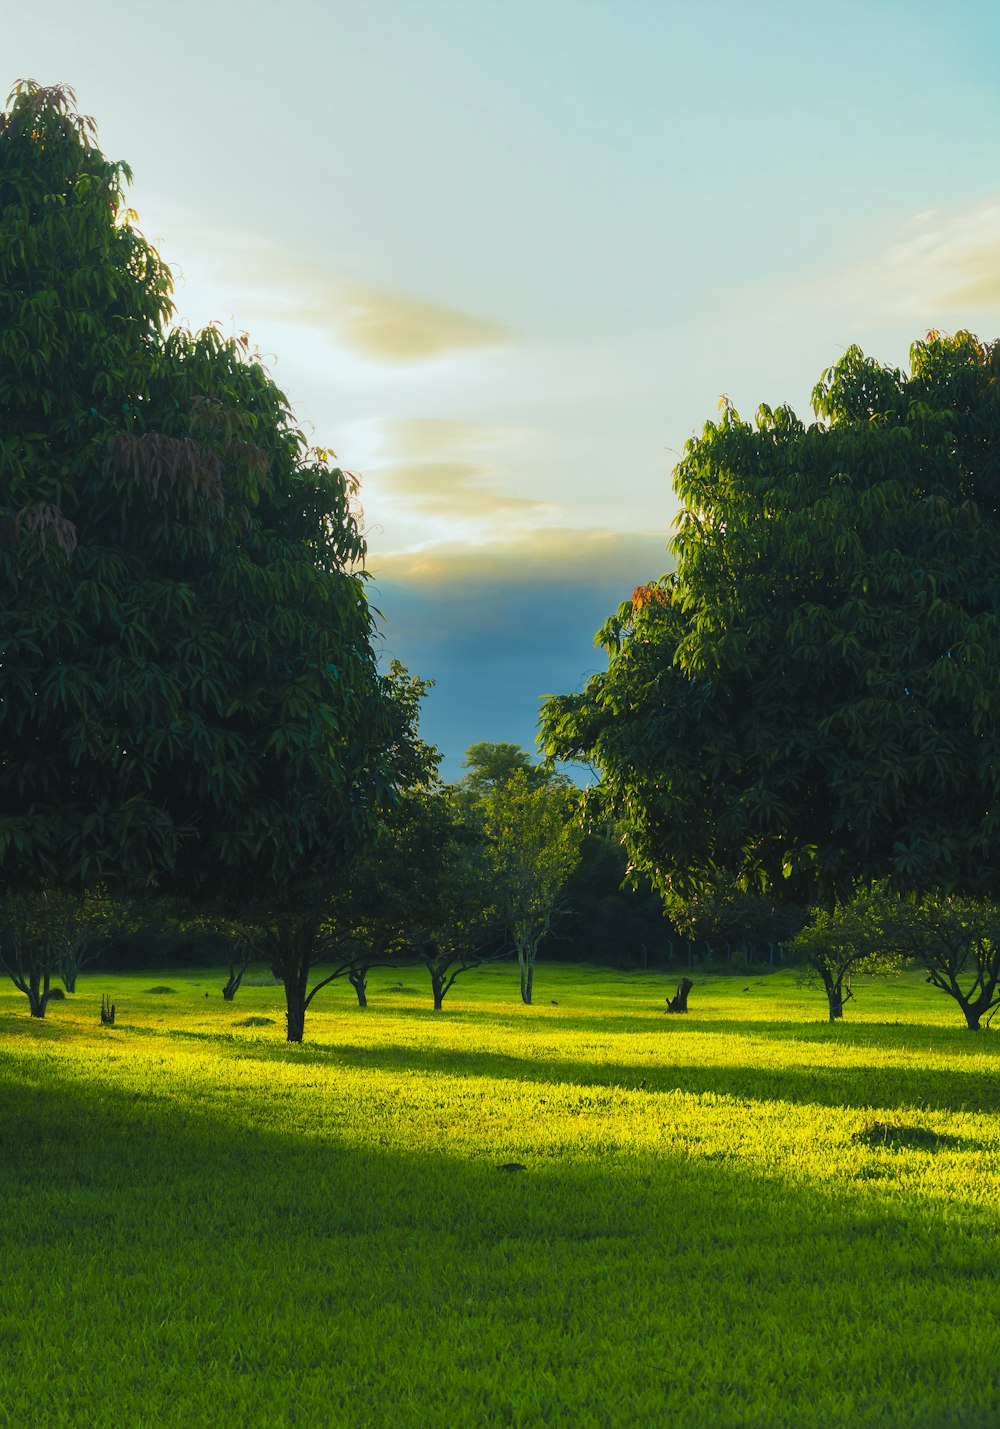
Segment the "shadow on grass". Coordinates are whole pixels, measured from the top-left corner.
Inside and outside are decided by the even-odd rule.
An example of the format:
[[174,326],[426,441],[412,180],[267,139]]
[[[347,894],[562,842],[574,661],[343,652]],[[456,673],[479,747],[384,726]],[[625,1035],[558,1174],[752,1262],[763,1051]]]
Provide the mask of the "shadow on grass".
[[[294,1136],[252,1123],[258,1107],[248,1098],[243,1126],[215,1111],[55,1078],[38,1087],[18,1083],[6,1058],[0,1136],[0,1241],[6,1248],[5,1294],[13,1329],[47,1369],[32,1382],[37,1422],[101,1421],[117,1407],[126,1422],[140,1395],[145,1422],[198,1422],[202,1393],[211,1395],[215,1422],[291,1423],[286,1407],[294,1395],[300,1422],[425,1424],[522,1423],[987,1423],[1000,1411],[992,1328],[1000,1308],[1000,1288],[982,1258],[983,1238],[997,1229],[995,1212],[949,1203],[945,1210],[872,1192],[850,1197],[762,1176],[728,1163],[631,1156],[586,1163],[524,1156],[525,1172],[503,1174],[510,1148],[485,1149],[480,1159],[340,1143],[334,1135]],[[326,1414],[308,1398],[313,1385],[326,1396]]]
[[[382,1043],[371,1047],[315,1040],[292,1046],[272,1033],[248,1039],[233,1032],[137,1027],[128,1029],[129,1037],[174,1039],[210,1044],[220,1055],[262,1063],[289,1062],[295,1065],[335,1065],[387,1073],[498,1079],[516,1082],[633,1089],[651,1093],[680,1091],[691,1094],[709,1093],[741,1099],[839,1107],[988,1112],[1000,1111],[1000,1081],[984,1073],[981,1066],[942,1069],[919,1064],[853,1063],[845,1066],[824,1062],[818,1046],[816,1060],[804,1065],[744,1064],[671,1061],[670,1042],[666,1039],[652,1052],[628,1061],[590,1061],[543,1055],[521,1056],[501,1052]],[[982,1044],[975,1035],[956,1036],[957,1048],[975,1054]],[[861,1049],[885,1050],[883,1040],[855,1039]],[[846,1040],[837,1028],[831,1037],[814,1039],[819,1043],[841,1045]],[[925,1046],[926,1029],[907,1038],[909,1045]],[[950,1033],[935,1040],[954,1050]]]

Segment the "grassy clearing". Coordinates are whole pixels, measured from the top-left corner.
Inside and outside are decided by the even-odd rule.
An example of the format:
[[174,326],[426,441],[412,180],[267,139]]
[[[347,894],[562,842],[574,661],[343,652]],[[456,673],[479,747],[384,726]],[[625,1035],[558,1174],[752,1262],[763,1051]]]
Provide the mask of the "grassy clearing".
[[[1000,1037],[965,1033],[949,1001],[914,979],[860,987],[843,1027],[825,1024],[823,997],[799,990],[787,974],[697,980],[688,1018],[661,1013],[672,984],[661,976],[542,966],[533,1009],[516,1004],[516,973],[493,966],[461,981],[437,1015],[418,972],[372,975],[370,1010],[359,1012],[348,987],[319,995],[302,1048],[286,1044],[280,988],[248,986],[227,1006],[218,974],[84,975],[78,993],[36,1023],[9,983],[0,992],[0,1216],[4,1294],[0,1302],[0,1424],[481,1425],[984,1425],[1000,1421],[1000,1284],[993,1251],[1000,1222]],[[119,1006],[114,1029],[97,1025],[103,991]]]

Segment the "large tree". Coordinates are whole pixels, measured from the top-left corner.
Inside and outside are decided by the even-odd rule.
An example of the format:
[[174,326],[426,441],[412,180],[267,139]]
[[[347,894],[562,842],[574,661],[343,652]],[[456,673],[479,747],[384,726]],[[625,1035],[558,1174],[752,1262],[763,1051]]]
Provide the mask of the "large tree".
[[845,896],[857,880],[889,877],[900,886],[987,893],[1000,885],[1000,350],[961,333],[914,344],[909,374],[880,365],[851,347],[814,390],[815,423],[804,425],[789,408],[761,408],[751,424],[724,402],[720,418],[688,445],[674,477],[682,508],[674,541],[677,572],[635,592],[600,633],[610,664],[580,694],[549,698],[543,713],[543,739],[551,756],[594,761],[629,836],[633,858],[670,894],[713,882],[724,873],[802,904]]
[[380,922],[387,939],[372,957],[373,946],[362,948],[358,935],[359,906],[378,898],[379,867],[387,834],[399,824],[402,811],[410,800],[437,787],[438,751],[421,740],[418,730],[419,704],[429,685],[394,661],[381,683],[380,785],[350,843],[337,852],[318,848],[313,857],[303,857],[279,888],[266,884],[244,904],[244,913],[268,946],[272,969],[282,980],[286,996],[288,1041],[303,1040],[306,1013],[316,995],[338,977],[348,976],[363,1001],[366,969],[398,953],[398,928],[405,915],[397,893]]
[[304,441],[284,397],[244,341],[171,327],[170,272],[138,230],[123,197],[128,168],[108,161],[95,145],[92,123],[74,112],[71,91],[19,85],[0,120],[0,656],[0,886],[17,893],[111,882],[179,890],[189,899],[223,895],[234,909],[249,890],[261,897],[307,878],[329,879],[348,864],[371,827],[377,802],[393,777],[393,722],[370,640],[372,621],[360,569],[365,547],[356,520],[354,481]]

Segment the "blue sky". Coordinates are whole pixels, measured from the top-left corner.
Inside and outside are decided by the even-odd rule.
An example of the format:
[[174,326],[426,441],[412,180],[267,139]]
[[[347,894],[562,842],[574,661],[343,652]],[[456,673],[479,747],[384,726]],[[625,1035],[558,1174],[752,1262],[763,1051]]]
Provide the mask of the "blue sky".
[[360,475],[383,648],[437,683],[426,705],[425,734],[444,749],[450,776],[475,738],[532,741],[540,696],[577,687],[600,664],[592,634],[622,598],[667,567],[673,462],[727,392],[741,410],[788,401],[805,412],[812,383],[851,341],[895,364],[930,326],[995,336],[1000,313],[1000,8],[992,5],[737,3],[624,0],[288,0],[280,7],[243,0],[175,0],[165,10],[101,0],[82,6],[51,0],[44,10],[14,9],[3,17],[9,76],[73,84],[82,110],[95,115],[104,152],[131,163],[140,225],[174,268],[180,317],[249,333],[312,436]]

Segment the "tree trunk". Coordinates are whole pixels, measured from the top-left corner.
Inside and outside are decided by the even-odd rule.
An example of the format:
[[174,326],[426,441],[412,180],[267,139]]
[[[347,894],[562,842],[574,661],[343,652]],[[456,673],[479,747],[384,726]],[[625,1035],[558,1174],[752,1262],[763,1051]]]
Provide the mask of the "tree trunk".
[[348,974],[348,978],[357,995],[359,1007],[365,1009],[368,1005],[366,991],[366,974],[364,970],[356,972],[352,970]]
[[534,964],[534,949],[528,941],[516,940],[515,945],[518,959],[520,975],[520,990],[523,1005],[531,1005],[532,999],[533,970]]
[[304,1035],[305,1011],[305,987],[299,985],[298,980],[285,983],[287,1027],[287,1038],[289,1042],[301,1043]]
[[444,993],[443,990],[443,979],[432,972],[431,975],[434,1005],[434,1010],[442,1010]]
[[230,1002],[234,999],[238,984],[235,984],[231,977],[222,990],[222,995],[227,1002]]
[[42,978],[36,972],[30,976],[26,990],[29,1000],[30,1017],[44,1019],[50,990],[50,975],[47,970]]
[[694,985],[692,981],[685,977],[679,985],[675,997],[668,1001],[667,1013],[684,1013],[688,1012],[687,1000],[689,992]]
[[835,980],[828,975],[824,975],[823,980],[828,999],[829,1020],[833,1022],[843,1017],[843,1001],[842,986],[840,980]]
[[979,1031],[981,1026],[980,1022],[981,1014],[978,1004],[973,1005],[968,1003],[963,1000],[959,1001],[966,1019],[968,1030]]
[[69,965],[62,968],[60,974],[65,991],[69,994],[74,994],[76,990],[77,974],[77,968],[73,965]]

